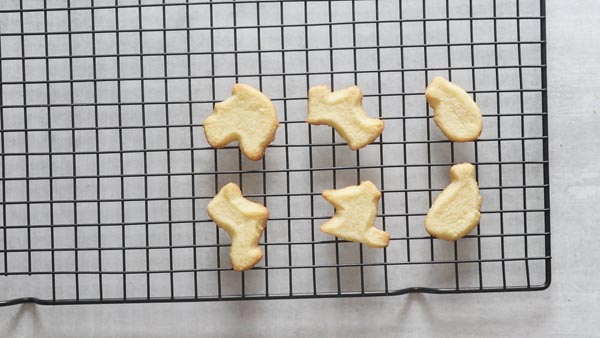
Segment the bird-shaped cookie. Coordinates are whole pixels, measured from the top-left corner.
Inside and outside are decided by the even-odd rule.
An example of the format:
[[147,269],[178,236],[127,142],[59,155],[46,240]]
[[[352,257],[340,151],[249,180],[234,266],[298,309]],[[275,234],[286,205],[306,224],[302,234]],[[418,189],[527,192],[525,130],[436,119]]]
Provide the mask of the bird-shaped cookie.
[[461,163],[453,166],[450,171],[451,182],[440,194],[435,200],[428,213],[425,219],[425,226],[427,231],[431,236],[442,239],[452,241],[463,237],[467,234],[479,223],[480,217],[480,209],[482,202],[482,197],[479,192],[478,184],[475,178],[475,169],[473,165],[469,163]]
[[350,186],[342,189],[332,190],[325,190],[322,194],[325,199],[335,206],[336,211],[334,216],[319,228],[325,233],[350,241],[360,242],[370,247],[377,248],[387,247],[390,237],[389,233],[375,228],[374,224],[377,213],[377,208],[381,193],[371,181],[365,181],[357,186]]

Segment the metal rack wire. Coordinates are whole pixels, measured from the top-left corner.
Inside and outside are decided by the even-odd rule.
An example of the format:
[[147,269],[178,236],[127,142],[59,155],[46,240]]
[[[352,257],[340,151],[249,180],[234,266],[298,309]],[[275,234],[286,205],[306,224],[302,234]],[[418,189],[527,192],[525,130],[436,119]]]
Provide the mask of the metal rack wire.
[[[0,306],[26,302],[53,304],[223,300],[389,295],[411,292],[448,293],[541,290],[550,284],[550,248],[544,0],[301,1],[261,0],[217,1],[15,0],[0,2],[0,163],[1,169]],[[282,121],[276,139],[261,162],[246,161],[235,145],[215,151],[205,142],[201,123],[215,103],[227,97],[232,84],[239,81],[256,86],[272,98]],[[204,207],[220,187],[231,181],[239,183],[246,196],[269,207],[271,214],[261,245],[266,255],[254,270],[242,273],[231,271],[228,255],[228,237],[209,220]],[[365,94],[365,111],[386,121],[386,129],[378,141],[354,153],[328,128],[305,125],[307,88],[320,83],[339,88],[358,83]],[[333,239],[316,228],[334,213],[319,195],[323,189],[347,186],[367,179],[373,181],[383,193],[377,225],[392,234],[388,249],[377,250]],[[430,238],[423,229],[423,219],[432,201],[447,183],[449,166],[462,160],[476,164],[484,202],[480,227],[454,244]],[[466,145],[448,142],[434,126],[422,93],[428,81],[438,74],[460,83],[476,98],[484,113],[484,131],[480,140]]]

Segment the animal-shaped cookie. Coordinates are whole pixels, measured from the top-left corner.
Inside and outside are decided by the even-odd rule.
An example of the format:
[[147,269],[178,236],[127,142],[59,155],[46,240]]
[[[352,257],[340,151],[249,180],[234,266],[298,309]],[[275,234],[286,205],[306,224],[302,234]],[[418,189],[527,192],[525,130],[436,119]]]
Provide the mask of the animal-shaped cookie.
[[366,146],[374,141],[382,132],[384,128],[384,124],[381,120],[368,117],[362,108],[362,93],[359,87],[355,86],[331,92],[327,86],[319,86],[310,88],[308,96],[308,115],[307,122],[311,124],[320,125],[328,125],[333,127],[349,145],[350,149],[355,150]]
[[217,225],[225,230],[231,236],[231,242],[230,257],[234,271],[244,271],[252,268],[263,257],[263,253],[258,244],[260,238],[265,228],[269,213],[267,208],[257,203],[248,200],[243,197],[240,189],[235,183],[229,183],[221,189],[217,195],[209,203],[207,209],[208,213],[211,218]]
[[468,163],[461,163],[453,166],[450,171],[451,182],[440,194],[435,200],[428,213],[425,219],[425,226],[427,231],[431,236],[449,241],[453,241],[463,237],[467,234],[479,223],[480,217],[480,209],[482,202],[482,197],[479,192],[479,188],[475,176],[475,170],[474,166]]
[[369,181],[365,181],[357,186],[350,186],[342,189],[332,190],[325,190],[322,194],[324,198],[332,204],[336,210],[335,215],[319,228],[325,233],[350,241],[359,242],[374,248],[382,248],[388,245],[390,237],[389,233],[378,229],[374,227],[378,204],[381,194],[375,185]]
[[425,93],[427,101],[434,111],[434,121],[446,137],[452,141],[461,142],[474,141],[480,136],[483,126],[481,113],[479,107],[467,93],[459,86],[450,82],[443,78],[438,76],[433,78],[432,82],[428,85]]
[[269,98],[259,91],[248,85],[238,83],[232,87],[232,96],[224,101],[215,104],[213,113],[204,121],[204,130],[208,142],[212,147],[219,148],[224,147],[234,140],[238,141],[241,150],[246,157],[252,160],[260,160],[264,155],[266,148],[274,139],[279,124],[275,108]]

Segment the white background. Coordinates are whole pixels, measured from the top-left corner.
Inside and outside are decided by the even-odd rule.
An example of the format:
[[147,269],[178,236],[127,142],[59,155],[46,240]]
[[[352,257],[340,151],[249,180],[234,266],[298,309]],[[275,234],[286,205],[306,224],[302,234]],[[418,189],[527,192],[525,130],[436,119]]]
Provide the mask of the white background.
[[521,336],[538,337],[593,337],[598,335],[600,302],[597,237],[599,233],[597,206],[600,195],[600,139],[597,135],[600,124],[600,108],[597,103],[600,87],[596,78],[600,71],[600,2],[592,0],[574,2],[570,1],[549,0],[547,6],[548,71],[552,233],[552,286],[543,292],[458,295],[426,295],[416,294],[383,298],[270,301],[87,306],[56,306],[52,307],[25,305],[0,308],[0,337],[166,337],[222,336],[227,337],[341,336],[350,337],[376,336],[461,337]]

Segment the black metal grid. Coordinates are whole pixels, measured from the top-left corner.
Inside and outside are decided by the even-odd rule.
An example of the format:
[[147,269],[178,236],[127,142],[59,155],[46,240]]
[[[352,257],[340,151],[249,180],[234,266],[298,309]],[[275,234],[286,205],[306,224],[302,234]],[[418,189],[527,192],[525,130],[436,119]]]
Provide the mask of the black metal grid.
[[[1,305],[31,302],[46,304],[143,302],[388,295],[416,292],[443,293],[540,290],[550,284],[550,248],[544,0],[348,1],[122,1],[20,0],[0,3],[0,126],[2,209],[0,273]],[[275,140],[260,163],[245,160],[235,145],[215,151],[205,143],[201,123],[215,103],[227,97],[232,84],[239,81],[257,86],[273,99],[282,122]],[[231,181],[239,183],[247,196],[270,207],[271,216],[261,244],[266,256],[254,270],[238,274],[230,269],[227,236],[208,219],[204,207],[221,186]],[[384,119],[387,127],[380,139],[363,149],[352,153],[329,128],[305,125],[307,88],[326,83],[335,89],[357,83],[364,91],[366,112]],[[334,211],[319,195],[323,189],[344,186],[371,179],[383,193],[377,225],[392,233],[389,248],[378,250],[332,239],[317,229]],[[422,221],[432,200],[446,186],[449,166],[462,160],[475,163],[484,200],[481,225],[463,240],[453,243],[432,239],[424,232]],[[432,122],[423,94],[427,81],[440,74],[463,85],[476,99],[484,112],[484,131],[480,140],[466,145],[447,142]]]

